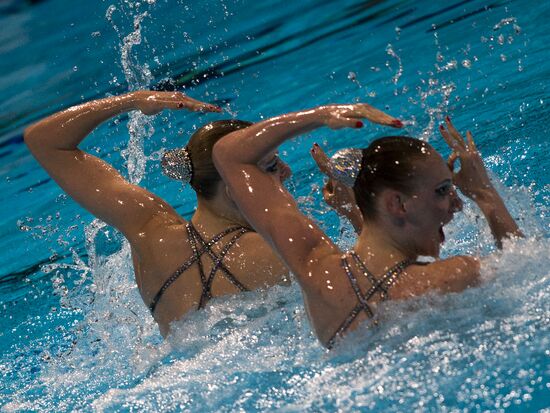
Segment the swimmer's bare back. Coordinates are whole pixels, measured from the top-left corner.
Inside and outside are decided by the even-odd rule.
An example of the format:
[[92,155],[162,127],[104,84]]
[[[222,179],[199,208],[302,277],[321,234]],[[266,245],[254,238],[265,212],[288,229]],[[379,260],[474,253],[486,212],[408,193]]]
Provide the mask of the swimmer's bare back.
[[[121,231],[130,243],[137,284],[145,304],[149,305],[168,278],[194,253],[188,239],[187,223],[166,201],[141,187],[129,183],[108,163],[78,148],[83,139],[103,122],[125,112],[138,110],[147,115],[154,115],[164,110],[181,110],[207,112],[221,112],[220,108],[191,98],[179,92],[136,91],[124,95],[91,101],[56,113],[25,129],[24,139],[31,152],[42,166],[67,194],[95,216]],[[279,283],[288,270],[258,234],[248,231],[236,241],[224,259],[224,266],[236,276],[248,290]],[[167,289],[157,304],[154,315],[164,336],[169,332],[169,323],[180,318],[190,310],[198,306],[204,289],[197,263]],[[235,223],[211,209],[199,207],[192,220],[198,232],[207,240]],[[211,283],[211,297],[239,291],[225,276],[216,276]],[[202,260],[204,271],[208,274],[214,265],[211,257],[205,256]],[[224,239],[211,247],[213,253],[220,254]]]

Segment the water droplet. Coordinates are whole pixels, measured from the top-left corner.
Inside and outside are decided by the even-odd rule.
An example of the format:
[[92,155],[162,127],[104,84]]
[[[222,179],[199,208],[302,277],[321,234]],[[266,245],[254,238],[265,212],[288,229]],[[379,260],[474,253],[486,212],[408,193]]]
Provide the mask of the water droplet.
[[466,59],[462,61],[462,66],[468,69],[470,69],[472,65],[471,61],[467,59]]

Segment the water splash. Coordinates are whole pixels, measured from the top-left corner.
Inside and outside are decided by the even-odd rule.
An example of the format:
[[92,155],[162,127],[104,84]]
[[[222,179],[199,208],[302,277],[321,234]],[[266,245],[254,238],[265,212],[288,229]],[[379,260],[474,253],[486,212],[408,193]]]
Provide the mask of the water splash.
[[[150,16],[148,10],[132,16],[132,31],[123,37],[122,31],[115,22],[114,15],[118,8],[112,4],[107,10],[106,17],[121,39],[120,50],[120,60],[124,75],[127,82],[129,91],[149,88],[153,78],[151,71],[147,63],[139,64],[139,59],[134,51],[135,47],[141,45],[143,41],[142,32],[143,21]],[[126,161],[129,181],[134,184],[138,184],[143,179],[148,158],[144,155],[144,140],[154,135],[153,117],[147,116],[137,111],[131,111],[129,115],[128,129],[130,137],[127,148],[122,150],[121,155]],[[139,6],[127,1],[125,3],[130,5],[130,10],[139,10]],[[154,6],[154,1],[148,3]]]
[[[403,74],[403,66],[402,61],[400,57],[395,51],[391,43],[386,46],[386,53],[397,61],[398,67],[398,68],[392,78],[392,83],[396,86],[399,81],[399,80]],[[387,61],[386,66],[387,68],[391,70],[391,66],[390,65]],[[394,95],[398,94],[398,90],[394,90]]]

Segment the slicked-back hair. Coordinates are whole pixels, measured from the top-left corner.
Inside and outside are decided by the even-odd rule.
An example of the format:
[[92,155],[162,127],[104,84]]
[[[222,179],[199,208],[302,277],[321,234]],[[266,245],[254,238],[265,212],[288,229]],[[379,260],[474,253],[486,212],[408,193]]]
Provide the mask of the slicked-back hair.
[[210,199],[214,197],[221,177],[215,167],[212,158],[212,150],[216,142],[224,136],[230,133],[251,126],[252,122],[237,120],[220,120],[206,124],[196,131],[191,137],[187,145],[187,149],[193,166],[193,176],[190,184],[197,194],[206,199]]
[[366,148],[362,150],[362,159],[361,168],[354,185],[354,192],[357,204],[365,220],[375,219],[377,214],[376,205],[376,198],[384,188],[390,188],[410,195],[414,179],[418,176],[418,161],[435,151],[429,144],[421,140],[406,136],[386,136],[375,140]]

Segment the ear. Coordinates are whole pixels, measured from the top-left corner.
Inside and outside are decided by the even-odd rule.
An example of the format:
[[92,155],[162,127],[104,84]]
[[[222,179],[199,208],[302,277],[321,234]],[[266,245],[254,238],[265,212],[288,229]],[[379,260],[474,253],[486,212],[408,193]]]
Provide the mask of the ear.
[[384,205],[388,213],[394,218],[398,220],[404,220],[407,212],[406,205],[406,196],[402,193],[398,191],[394,190],[386,190],[383,195]]

